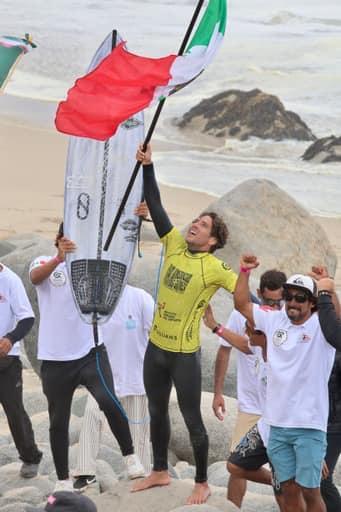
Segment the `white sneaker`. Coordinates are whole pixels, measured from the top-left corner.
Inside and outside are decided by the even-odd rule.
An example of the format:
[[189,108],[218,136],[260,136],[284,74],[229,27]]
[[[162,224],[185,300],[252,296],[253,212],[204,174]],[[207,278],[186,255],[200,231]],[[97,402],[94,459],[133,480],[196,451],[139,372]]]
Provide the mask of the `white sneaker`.
[[138,478],[146,476],[145,475],[145,471],[143,466],[140,461],[139,457],[135,454],[131,454],[131,455],[124,456],[124,460],[126,467],[129,479],[134,479]]
[[73,483],[74,482],[70,479],[65,479],[67,480],[57,480],[53,492],[66,491],[70,492],[74,492]]

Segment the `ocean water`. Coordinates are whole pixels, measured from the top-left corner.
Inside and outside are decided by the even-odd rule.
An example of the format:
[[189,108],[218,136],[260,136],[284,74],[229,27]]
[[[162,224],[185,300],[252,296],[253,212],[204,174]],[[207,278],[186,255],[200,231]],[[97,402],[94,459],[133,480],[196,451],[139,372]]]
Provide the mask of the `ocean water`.
[[[219,196],[247,178],[264,178],[271,179],[315,214],[341,217],[341,166],[335,163],[322,165],[303,162],[300,157],[309,143],[290,141],[277,142],[252,139],[243,143],[229,139],[219,149],[185,138],[171,121],[182,116],[187,110],[203,99],[230,88],[246,90],[257,88],[278,96],[287,108],[298,113],[318,137],[334,134],[340,136],[341,100],[341,0],[230,0],[227,35],[223,47],[209,70],[192,84],[168,100],[155,135],[162,149],[155,154],[159,179],[165,183],[208,192]],[[1,33],[19,35],[30,32],[40,47],[22,59],[4,95],[0,99],[0,111],[10,115],[14,96],[56,101],[64,98],[67,90],[78,76],[82,75],[94,51],[110,30],[116,27],[127,41],[131,50],[144,55],[160,56],[177,51],[197,0],[33,0],[29,3],[22,0],[0,0]],[[46,123],[52,127],[54,109],[49,106]],[[30,115],[34,123],[34,110]],[[169,142],[176,143],[169,149]]]

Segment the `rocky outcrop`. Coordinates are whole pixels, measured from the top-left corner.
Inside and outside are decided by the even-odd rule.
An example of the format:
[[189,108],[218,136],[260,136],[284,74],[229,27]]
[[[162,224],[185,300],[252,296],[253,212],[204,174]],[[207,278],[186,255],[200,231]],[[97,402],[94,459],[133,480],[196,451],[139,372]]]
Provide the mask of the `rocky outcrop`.
[[309,128],[296,113],[286,110],[283,104],[276,96],[264,93],[257,88],[250,91],[230,90],[218,94],[208,99],[203,100],[184,115],[182,119],[177,123],[180,128],[189,128],[194,132],[200,132],[220,138],[237,138],[241,140],[246,140],[252,136],[264,139],[272,139],[277,141],[285,139],[291,139],[307,141],[315,140],[315,136]]
[[332,136],[328,136],[317,140],[311,145],[308,148],[302,156],[303,160],[312,160],[317,163],[341,162],[341,137]]
[[261,273],[275,267],[289,274],[309,272],[312,265],[321,264],[326,265],[331,275],[335,273],[337,261],[336,255],[323,229],[313,216],[283,190],[269,180],[253,179],[245,181],[210,205],[205,209],[218,212],[226,221],[229,231],[229,238],[225,248],[216,252],[217,256],[230,264],[234,269],[238,269],[240,256],[244,252],[252,252],[260,258],[260,267],[252,273],[253,277],[258,278]]
[[[225,397],[226,409],[228,412],[223,421],[219,421],[214,415],[212,409],[213,393],[202,392],[201,400],[201,410],[204,423],[207,430],[210,442],[209,453],[209,464],[222,460],[226,460],[229,450],[231,440],[231,436],[236,419],[237,411],[236,399]],[[171,396],[169,409],[171,424],[171,433],[170,448],[177,456],[180,460],[184,460],[194,464],[192,448],[189,439],[189,435],[180,411],[175,391],[173,391]]]

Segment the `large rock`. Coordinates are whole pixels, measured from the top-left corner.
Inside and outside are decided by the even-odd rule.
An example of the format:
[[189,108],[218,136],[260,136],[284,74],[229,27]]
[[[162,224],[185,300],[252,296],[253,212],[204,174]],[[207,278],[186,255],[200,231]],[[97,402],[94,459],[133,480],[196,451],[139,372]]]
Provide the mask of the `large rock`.
[[[225,397],[228,414],[222,422],[215,417],[212,410],[212,403],[213,397],[212,393],[203,392],[201,402],[201,410],[204,423],[207,430],[210,443],[209,450],[209,464],[219,461],[228,456],[232,433],[236,418],[237,412],[237,408],[236,399]],[[188,432],[179,408],[175,391],[173,390],[171,396],[169,409],[171,424],[171,433],[170,448],[177,456],[181,460],[188,461],[190,464],[194,464],[193,454]]]
[[229,230],[229,239],[224,249],[217,251],[216,255],[228,263],[235,269],[239,268],[240,255],[245,252],[252,252],[260,258],[260,267],[251,274],[257,280],[261,273],[272,268],[277,268],[285,272],[289,275],[295,273],[305,273],[310,271],[312,265],[321,264],[326,265],[331,275],[335,274],[337,262],[337,257],[322,227],[303,207],[290,196],[271,181],[260,179],[251,179],[243,182],[209,206],[206,211],[217,211],[225,220]]
[[[172,480],[171,485],[152,489],[137,493],[130,493],[132,482],[119,482],[115,487],[113,493],[106,493],[93,498],[98,508],[98,512],[147,512],[169,512],[177,509],[184,510],[183,507],[191,491],[193,485],[193,481]],[[227,501],[224,495],[226,493],[222,490],[212,489],[213,491],[206,505],[202,507],[192,506],[187,510],[205,510],[209,511],[208,507],[213,507],[221,512],[231,512],[239,510],[231,503]]]
[[305,160],[312,160],[318,163],[341,162],[341,137],[332,136],[328,136],[317,140],[311,145],[308,148],[305,152],[302,157]]
[[257,88],[250,91],[230,90],[218,94],[208,99],[203,100],[184,115],[182,119],[177,125],[181,128],[187,128],[220,138],[232,137],[245,140],[252,136],[267,139],[279,140],[288,139],[304,140],[308,141],[316,139],[307,125],[293,112],[287,111],[281,102],[276,96],[264,93]]

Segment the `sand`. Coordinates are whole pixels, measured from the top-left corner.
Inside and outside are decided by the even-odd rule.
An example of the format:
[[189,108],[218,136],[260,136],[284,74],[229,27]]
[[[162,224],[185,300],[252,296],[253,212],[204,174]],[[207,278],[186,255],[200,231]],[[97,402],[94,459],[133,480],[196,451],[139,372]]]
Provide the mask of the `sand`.
[[[48,238],[53,238],[58,224],[62,218],[63,212],[64,173],[67,147],[67,137],[49,129],[26,124],[18,120],[14,121],[4,118],[0,119],[0,143],[1,165],[0,169],[1,195],[0,212],[1,216],[0,229],[0,238],[6,238],[11,235],[32,232]],[[174,224],[181,228],[190,220],[213,201],[214,197],[208,194],[196,192],[186,189],[166,186],[162,186],[161,191],[164,204]],[[317,218],[325,230],[341,262],[341,218],[324,218]],[[337,288],[341,290],[341,264],[337,268],[336,280]]]

